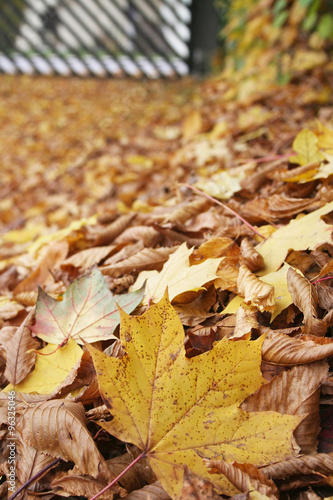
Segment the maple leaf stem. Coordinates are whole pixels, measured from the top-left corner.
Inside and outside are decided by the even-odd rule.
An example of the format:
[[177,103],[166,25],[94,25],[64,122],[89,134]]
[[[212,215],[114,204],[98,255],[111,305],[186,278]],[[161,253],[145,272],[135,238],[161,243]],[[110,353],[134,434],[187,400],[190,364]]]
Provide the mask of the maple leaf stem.
[[90,500],[94,500],[104,493],[105,492],[115,484],[118,480],[140,460],[145,457],[146,452],[144,451],[128,465],[117,477],[102,490],[92,497],[91,496]]
[[185,183],[181,183],[178,185],[184,186],[205,197],[211,201],[221,206],[232,213],[234,215],[239,219],[246,225],[256,234],[265,240],[267,239],[248,222],[245,219],[232,209],[215,198],[205,193],[199,189],[189,184]]
[[35,353],[42,356],[48,356],[52,355],[58,350],[65,345],[66,345],[69,339],[69,337],[66,338],[66,339],[57,346],[55,350],[49,353],[42,353],[39,351],[35,349],[34,350]]
[[9,500],[13,500],[24,490],[34,482],[46,472],[53,467],[59,463],[61,459],[57,457],[57,459],[53,461],[37,473],[27,481],[12,495],[7,499]]

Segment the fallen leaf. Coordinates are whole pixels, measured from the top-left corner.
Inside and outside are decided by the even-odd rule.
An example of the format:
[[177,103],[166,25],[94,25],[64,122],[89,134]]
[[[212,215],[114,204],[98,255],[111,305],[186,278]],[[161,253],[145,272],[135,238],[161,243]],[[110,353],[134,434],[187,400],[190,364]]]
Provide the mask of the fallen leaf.
[[[277,271],[260,277],[261,281],[270,285],[274,287],[274,296],[275,308],[271,315],[271,322],[286,308],[293,302],[291,295],[288,289],[287,276],[288,271],[290,266],[286,263]],[[231,300],[224,310],[223,309],[222,314],[235,314],[240,306],[244,303],[243,297],[237,296]]]
[[211,473],[215,473],[218,472],[226,476],[231,483],[239,490],[244,493],[256,491],[267,497],[265,498],[278,499],[278,492],[276,487],[272,480],[268,479],[261,471],[248,464],[227,463],[225,460],[205,460],[206,465]]
[[[260,368],[262,337],[254,342],[241,340],[236,342],[223,340],[216,344],[212,350],[191,359],[185,357],[183,328],[175,311],[165,296],[158,304],[151,306],[143,316],[131,317],[121,311],[121,338],[126,354],[120,359],[109,357],[88,345],[87,347],[93,358],[97,373],[101,394],[113,417],[112,421],[100,425],[119,439],[132,443],[144,451],[158,479],[169,494],[174,498],[179,498],[183,481],[183,463],[195,473],[208,478],[202,459],[222,454],[227,461],[234,460],[260,465],[294,455],[290,434],[302,419],[294,416],[283,416],[276,412],[260,413],[246,413],[239,409],[239,404],[263,384]],[[209,479],[225,492],[236,492],[228,481],[214,476]]]
[[305,165],[310,163],[319,162],[324,159],[323,155],[320,151],[318,145],[318,139],[314,132],[308,129],[304,129],[297,135],[293,143],[293,148],[296,153],[298,153],[297,156],[291,156],[290,161],[294,163],[298,163],[301,165]]
[[[313,336],[304,336],[300,339],[291,337],[278,331],[272,331],[267,335],[263,344],[262,351],[263,360],[267,362],[286,366],[291,365],[308,363],[328,357],[333,354],[333,343],[332,339]],[[326,342],[320,342],[324,340]]]
[[117,303],[129,313],[142,301],[143,290],[139,290],[133,293],[116,296],[112,295],[102,274],[96,267],[92,271],[73,281],[64,294],[62,301],[58,301],[47,294],[40,288],[36,308],[36,324],[30,329],[41,339],[54,344],[60,344],[70,337],[78,343],[92,342],[114,338],[113,332],[119,323],[120,319]]
[[42,349],[36,351],[36,358],[34,370],[26,376],[24,380],[17,384],[7,386],[6,391],[14,390],[17,392],[26,393],[49,394],[53,393],[66,379],[75,365],[80,361],[83,351],[73,339],[69,339],[66,345],[57,349],[57,345],[49,344]]
[[275,308],[274,293],[274,287],[264,282],[255,276],[245,265],[241,265],[239,271],[237,282],[238,291],[244,298],[245,304],[250,305],[262,311],[266,311],[273,312]]
[[39,348],[39,342],[31,337],[29,326],[31,323],[33,313],[31,312],[12,336],[3,345],[6,355],[6,365],[5,376],[9,382],[15,386],[21,382],[28,374],[34,365],[36,354],[33,352],[29,352],[29,350]]
[[[136,282],[130,287],[129,291],[135,291],[141,288],[146,281],[145,294],[141,304],[145,305],[152,301],[156,302],[162,298],[165,292],[166,287],[168,287],[169,296],[171,301],[179,295],[189,291],[196,291],[204,289],[203,285],[217,278],[216,272],[219,265],[223,258],[211,259],[207,259],[203,262],[197,265],[189,266],[189,258],[193,249],[188,249],[185,242],[171,255],[161,271],[144,271],[140,273]],[[184,300],[181,302],[190,302],[191,300]]]
[[91,217],[71,222],[67,227],[58,231],[48,234],[44,234],[40,236],[29,246],[28,251],[31,255],[35,255],[39,251],[41,247],[52,242],[63,240],[73,232],[78,230],[85,226],[95,225],[97,221],[97,216],[91,216]]
[[287,371],[284,371],[275,377],[267,384],[263,386],[253,395],[252,395],[243,403],[242,408],[248,412],[255,411],[278,411],[283,414],[296,415],[307,415],[297,428],[295,432],[295,436],[297,443],[301,449],[301,453],[306,453],[308,454],[316,452],[318,443],[318,437],[320,429],[319,410],[319,404],[320,390],[322,383],[326,380],[328,373],[328,364],[322,361],[296,366]]
[[56,458],[60,457],[64,460],[74,462],[82,474],[86,474],[96,478],[101,478],[110,479],[112,475],[102,455],[98,450],[94,441],[86,427],[84,407],[80,403],[76,403],[60,400],[52,400],[29,406],[24,411],[18,425],[18,429],[22,436],[25,442],[34,448],[50,455]]
[[315,335],[324,336],[327,330],[327,326],[326,322],[318,318],[316,307],[318,302],[318,296],[316,290],[306,278],[292,268],[290,268],[287,275],[288,287],[295,305],[302,311],[304,316],[305,332]]
[[264,242],[255,249],[263,256],[265,267],[257,275],[264,275],[276,271],[285,259],[289,249],[297,250],[316,249],[319,245],[327,242],[333,244],[332,233],[332,226],[325,223],[322,217],[333,210],[333,202],[330,202],[321,208],[309,214],[290,221],[287,225],[280,228],[276,231]]

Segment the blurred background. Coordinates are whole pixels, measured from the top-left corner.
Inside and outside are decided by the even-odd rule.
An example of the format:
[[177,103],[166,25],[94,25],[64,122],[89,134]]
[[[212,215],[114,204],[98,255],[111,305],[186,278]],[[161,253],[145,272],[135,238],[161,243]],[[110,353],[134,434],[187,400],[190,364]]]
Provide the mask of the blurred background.
[[155,78],[159,76],[186,75],[190,70],[199,71],[208,69],[208,63],[217,45],[219,26],[217,8],[212,0],[66,0],[1,0],[0,5],[1,13],[0,70],[9,73],[15,72],[85,76],[90,75],[100,76],[115,75],[145,76]]

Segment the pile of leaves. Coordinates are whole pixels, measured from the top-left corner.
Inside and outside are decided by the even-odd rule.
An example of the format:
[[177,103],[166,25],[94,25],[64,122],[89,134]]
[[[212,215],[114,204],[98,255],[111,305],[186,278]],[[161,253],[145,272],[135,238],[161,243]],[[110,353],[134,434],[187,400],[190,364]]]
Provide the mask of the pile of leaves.
[[188,79],[177,82],[131,82],[2,77],[0,81],[1,105],[1,238],[0,261],[1,474],[0,497],[13,495],[22,487],[16,498],[93,498],[125,471],[99,498],[159,499],[192,497],[210,499],[244,494],[246,498],[320,498],[332,494],[333,453],[331,429],[332,377],[333,243],[332,236],[333,123],[329,92],[330,73],[316,60],[284,87],[260,74],[244,81],[220,77],[201,83]]

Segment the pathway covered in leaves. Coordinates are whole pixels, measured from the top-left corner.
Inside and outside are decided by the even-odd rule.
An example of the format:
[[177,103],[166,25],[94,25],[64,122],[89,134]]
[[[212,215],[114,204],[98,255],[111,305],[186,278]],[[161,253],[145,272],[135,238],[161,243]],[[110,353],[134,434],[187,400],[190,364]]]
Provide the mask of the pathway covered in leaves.
[[[332,233],[333,123],[329,102],[330,76],[314,64],[283,86],[264,80],[212,78],[206,81],[147,82],[6,77],[0,78],[0,163],[0,315],[1,421],[2,473],[9,476],[0,486],[0,497],[13,493],[58,457],[55,467],[28,486],[30,491],[48,493],[47,499],[67,495],[93,497],[143,451],[144,459],[99,498],[148,498],[188,498],[192,487],[206,499],[252,491],[273,499],[285,491],[330,485],[333,477],[333,450],[330,429],[332,382],[329,360],[333,353],[331,333],[333,302],[331,283],[333,270]],[[11,479],[9,439],[15,434],[15,475]],[[119,315],[117,303],[127,312]],[[7,417],[15,408],[15,419]]]

